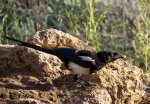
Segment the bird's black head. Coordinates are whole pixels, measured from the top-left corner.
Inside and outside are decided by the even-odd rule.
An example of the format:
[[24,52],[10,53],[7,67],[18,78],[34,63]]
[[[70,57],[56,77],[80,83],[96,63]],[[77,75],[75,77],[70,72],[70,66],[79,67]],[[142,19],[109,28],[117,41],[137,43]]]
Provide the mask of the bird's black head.
[[121,55],[119,55],[119,54],[115,52],[101,51],[102,52],[98,52],[97,55],[99,61],[106,64],[107,63],[115,60],[119,58],[125,58],[125,56]]

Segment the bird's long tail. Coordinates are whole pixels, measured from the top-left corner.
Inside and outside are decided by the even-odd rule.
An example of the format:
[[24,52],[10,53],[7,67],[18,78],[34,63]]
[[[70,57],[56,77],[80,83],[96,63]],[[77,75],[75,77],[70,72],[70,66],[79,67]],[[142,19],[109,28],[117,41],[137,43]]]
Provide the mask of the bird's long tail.
[[4,37],[4,38],[14,41],[19,45],[22,46],[32,48],[36,50],[37,50],[47,53],[55,55],[54,51],[51,49],[41,47],[30,43],[18,40],[7,36]]

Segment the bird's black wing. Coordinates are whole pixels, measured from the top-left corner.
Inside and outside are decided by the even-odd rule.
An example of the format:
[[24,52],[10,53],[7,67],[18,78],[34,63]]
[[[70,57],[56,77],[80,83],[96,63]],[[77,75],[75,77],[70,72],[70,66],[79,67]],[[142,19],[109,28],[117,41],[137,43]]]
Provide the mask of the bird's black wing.
[[53,49],[52,49],[55,53],[57,57],[61,59],[62,61],[69,62],[67,61],[72,60],[76,58],[77,56],[75,52],[76,52],[76,49],[72,48],[55,48]]

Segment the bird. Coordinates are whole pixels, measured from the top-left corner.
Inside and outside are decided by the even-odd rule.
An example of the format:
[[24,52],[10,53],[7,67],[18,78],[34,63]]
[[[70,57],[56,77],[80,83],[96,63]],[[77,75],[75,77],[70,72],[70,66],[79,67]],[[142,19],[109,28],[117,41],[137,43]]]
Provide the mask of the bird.
[[[63,62],[65,66],[75,74],[75,79],[79,79],[81,75],[86,75],[94,73],[99,70],[108,63],[113,61],[119,58],[124,58],[124,56],[119,54],[115,52],[106,51],[94,52],[86,50],[80,50],[73,48],[46,48],[42,47],[26,42],[16,39],[11,37],[5,36],[6,39],[13,41],[15,41],[18,45],[30,48],[47,53],[47,54],[51,54],[56,56]],[[83,80],[82,77],[81,79]]]

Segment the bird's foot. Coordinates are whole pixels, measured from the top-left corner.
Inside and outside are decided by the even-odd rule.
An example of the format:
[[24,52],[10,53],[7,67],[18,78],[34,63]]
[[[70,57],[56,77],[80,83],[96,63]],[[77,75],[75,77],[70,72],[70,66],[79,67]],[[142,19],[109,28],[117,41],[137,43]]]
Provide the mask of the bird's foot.
[[89,83],[85,83],[85,86],[90,86],[88,87],[96,86],[96,84],[92,82],[87,82]]
[[[89,82],[82,78],[82,76],[77,75],[76,74],[74,78],[75,80],[81,87],[82,88],[86,90],[90,88],[89,87],[97,86],[95,85],[97,84],[90,82]],[[81,80],[83,82],[85,83],[82,83],[78,80]]]

